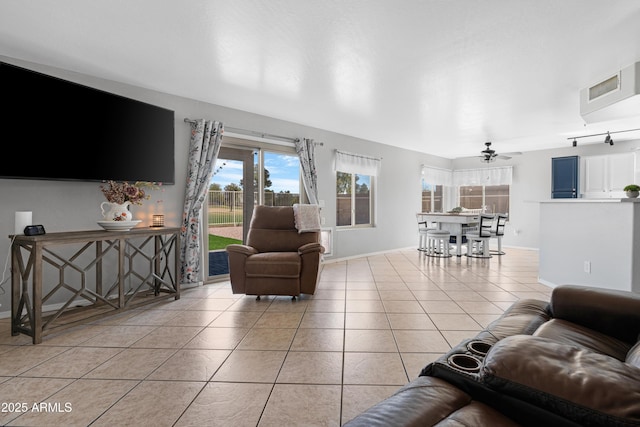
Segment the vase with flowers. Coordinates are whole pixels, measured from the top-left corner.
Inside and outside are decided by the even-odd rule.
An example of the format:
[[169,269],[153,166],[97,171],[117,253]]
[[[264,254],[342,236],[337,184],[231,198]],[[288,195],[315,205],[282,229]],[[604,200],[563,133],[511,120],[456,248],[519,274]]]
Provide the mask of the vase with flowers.
[[155,188],[157,184],[149,182],[136,182],[133,184],[126,182],[118,182],[110,180],[106,182],[106,185],[101,185],[101,189],[108,202],[101,202],[101,208],[102,214],[105,221],[132,221],[132,214],[129,209],[131,204],[142,205],[143,200],[148,200],[150,197],[146,190]]

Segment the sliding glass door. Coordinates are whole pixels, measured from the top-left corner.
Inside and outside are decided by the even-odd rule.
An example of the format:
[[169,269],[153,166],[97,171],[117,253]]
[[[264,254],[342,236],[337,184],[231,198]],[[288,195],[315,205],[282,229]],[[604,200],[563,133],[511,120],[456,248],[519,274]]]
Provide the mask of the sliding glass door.
[[215,280],[229,275],[228,258],[225,248],[229,244],[244,243],[254,203],[254,159],[256,152],[251,149],[241,149],[225,147],[221,147],[211,180],[209,188],[207,206],[207,223],[205,247],[208,247],[208,256],[205,261],[208,265],[208,280]]
[[204,237],[206,246],[209,250],[205,261],[208,266],[208,281],[214,281],[226,278],[229,274],[226,248],[228,244],[245,242],[254,204],[261,204],[272,206],[291,206],[296,203],[301,203],[301,183],[299,159],[292,146],[273,146],[269,144],[226,138],[232,142],[221,148],[210,184],[207,205],[207,216],[208,226]]

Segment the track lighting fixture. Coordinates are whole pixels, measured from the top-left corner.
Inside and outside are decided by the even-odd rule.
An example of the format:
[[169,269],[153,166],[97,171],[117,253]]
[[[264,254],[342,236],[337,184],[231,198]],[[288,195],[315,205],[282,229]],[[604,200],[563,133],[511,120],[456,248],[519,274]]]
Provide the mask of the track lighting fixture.
[[589,135],[585,135],[566,138],[569,140],[573,140],[572,143],[573,147],[577,147],[577,138],[584,138],[598,136],[606,135],[603,143],[613,146],[614,142],[611,136],[612,133],[622,133],[627,132],[640,131],[640,128],[617,131],[602,133]]

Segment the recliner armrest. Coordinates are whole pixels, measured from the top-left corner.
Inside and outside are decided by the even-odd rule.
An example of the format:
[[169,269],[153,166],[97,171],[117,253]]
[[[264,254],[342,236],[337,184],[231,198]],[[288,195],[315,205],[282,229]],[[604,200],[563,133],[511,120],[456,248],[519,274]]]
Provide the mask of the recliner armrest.
[[324,247],[319,243],[307,243],[298,248],[298,252],[301,256],[302,255],[310,253],[324,253]]
[[254,248],[250,246],[246,245],[238,244],[231,244],[226,247],[227,252],[232,253],[236,253],[241,254],[247,256],[253,255],[258,253],[258,251]]
[[640,422],[640,369],[611,357],[590,351],[580,347],[556,342],[546,338],[524,335],[515,335],[497,342],[487,354],[480,372],[481,382],[494,390],[533,404],[572,420],[584,426],[619,425],[635,425]]

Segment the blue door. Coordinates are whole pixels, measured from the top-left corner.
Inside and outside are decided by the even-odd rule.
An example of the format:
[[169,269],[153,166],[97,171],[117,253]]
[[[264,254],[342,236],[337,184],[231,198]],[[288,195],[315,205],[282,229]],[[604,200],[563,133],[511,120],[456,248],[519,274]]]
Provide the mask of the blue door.
[[566,157],[552,158],[552,198],[577,198],[578,192],[578,156],[568,156]]

